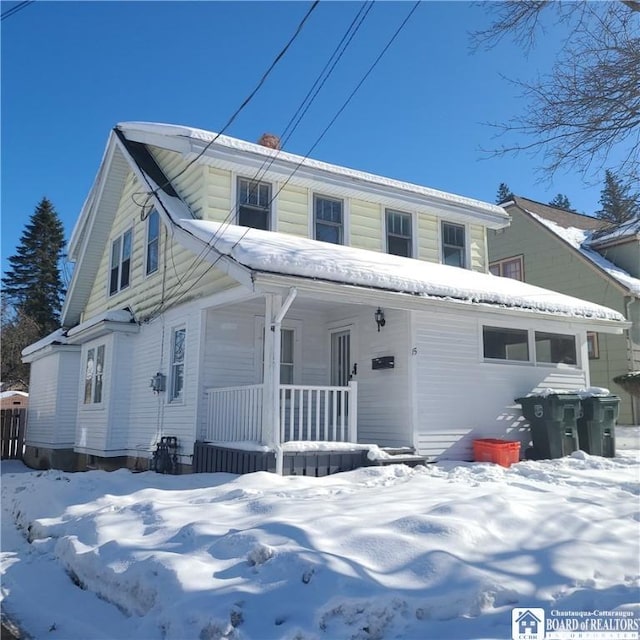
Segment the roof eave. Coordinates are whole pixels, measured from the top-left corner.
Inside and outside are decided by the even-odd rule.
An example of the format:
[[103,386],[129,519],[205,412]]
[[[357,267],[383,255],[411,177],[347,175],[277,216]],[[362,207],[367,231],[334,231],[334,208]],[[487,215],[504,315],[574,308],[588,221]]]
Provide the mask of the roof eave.
[[381,289],[351,284],[262,271],[254,271],[255,291],[267,292],[295,287],[301,292],[306,292],[329,302],[338,300],[353,303],[377,305],[406,310],[424,310],[426,306],[458,311],[462,308],[470,311],[481,309],[485,312],[546,320],[562,320],[586,326],[591,330],[611,334],[621,334],[631,326],[631,322],[624,320],[613,320],[543,311],[520,307],[507,307],[501,304],[472,302],[467,300],[424,295],[386,289]]
[[587,266],[592,269],[605,278],[617,288],[624,296],[639,297],[623,285],[605,270],[591,260],[580,251],[573,246],[563,238],[539,220],[526,209],[517,203],[512,204],[537,225],[559,241],[565,246]]

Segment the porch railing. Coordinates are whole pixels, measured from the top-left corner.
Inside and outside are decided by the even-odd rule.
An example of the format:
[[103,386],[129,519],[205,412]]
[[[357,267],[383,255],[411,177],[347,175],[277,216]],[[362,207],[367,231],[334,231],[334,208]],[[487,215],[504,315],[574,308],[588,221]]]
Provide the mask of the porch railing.
[[[297,440],[314,441],[357,442],[357,384],[351,381],[348,387],[299,385],[280,385],[280,442]],[[210,389],[206,391],[207,403],[206,423],[200,434],[201,439],[208,441],[225,442],[244,441],[259,442],[263,441],[262,422],[263,385],[251,385],[234,387]]]
[[217,441],[224,442],[243,441],[260,442],[262,434],[262,414],[263,384],[243,386],[210,389],[206,391],[207,402],[206,423],[203,430],[202,439],[206,441]]

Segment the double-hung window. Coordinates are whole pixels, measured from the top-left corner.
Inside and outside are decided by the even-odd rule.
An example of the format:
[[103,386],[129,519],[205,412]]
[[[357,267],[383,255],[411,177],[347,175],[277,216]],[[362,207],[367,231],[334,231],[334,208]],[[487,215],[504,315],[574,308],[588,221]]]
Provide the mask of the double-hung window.
[[172,331],[171,354],[170,379],[169,398],[170,402],[183,399],[185,364],[186,328],[177,328]]
[[114,294],[129,286],[130,280],[131,263],[132,241],[132,231],[130,228],[112,242],[111,250],[110,279],[109,291],[110,295]]
[[327,196],[314,195],[314,232],[316,240],[338,244],[344,244],[344,214],[343,200],[326,197]]
[[[294,384],[294,355],[295,329],[281,328],[280,368],[280,384]],[[262,330],[262,349],[261,378],[264,368],[264,327]]]
[[443,222],[441,227],[442,237],[442,259],[444,264],[464,268],[466,265],[465,252],[466,254],[465,235],[465,228],[461,225]]
[[147,219],[146,255],[146,274],[149,275],[156,272],[158,270],[159,262],[159,234],[160,230],[159,215],[156,210],[152,210]]
[[523,273],[523,255],[495,261],[489,264],[489,270],[492,274],[522,281],[524,280]]
[[405,257],[412,257],[412,235],[411,214],[390,210],[386,210],[386,225],[387,247],[387,253]]
[[238,225],[259,229],[269,230],[271,226],[271,184],[244,178],[238,178],[237,189]]
[[90,348],[87,353],[85,372],[84,391],[84,404],[97,404],[102,402],[103,381],[105,354],[105,345]]

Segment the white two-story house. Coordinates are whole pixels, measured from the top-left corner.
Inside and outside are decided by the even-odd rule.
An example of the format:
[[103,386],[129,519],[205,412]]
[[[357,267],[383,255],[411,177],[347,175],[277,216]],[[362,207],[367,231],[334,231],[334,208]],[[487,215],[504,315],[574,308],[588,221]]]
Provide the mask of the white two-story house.
[[325,473],[343,467],[340,457],[369,445],[410,449],[430,460],[446,458],[469,459],[474,437],[502,437],[528,442],[531,437],[513,399],[538,388],[573,389],[589,385],[587,331],[621,333],[627,325],[621,314],[595,304],[488,273],[486,234],[510,224],[506,210],[492,204],[298,156],[273,148],[187,127],[146,123],[122,123],[110,133],[104,156],[71,238],[69,252],[76,269],[63,306],[61,330],[24,350],[24,359],[32,364],[26,460],[35,467],[145,466],[161,437],[176,438],[178,461],[185,469],[243,471],[265,468],[295,473],[296,456],[324,455]]

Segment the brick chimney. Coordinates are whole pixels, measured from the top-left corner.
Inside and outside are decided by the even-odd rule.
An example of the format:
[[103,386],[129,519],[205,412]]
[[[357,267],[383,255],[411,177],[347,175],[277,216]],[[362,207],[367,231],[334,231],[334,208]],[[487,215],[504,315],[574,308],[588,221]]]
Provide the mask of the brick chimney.
[[280,149],[280,139],[277,135],[269,133],[264,133],[257,142],[259,145],[274,149]]

